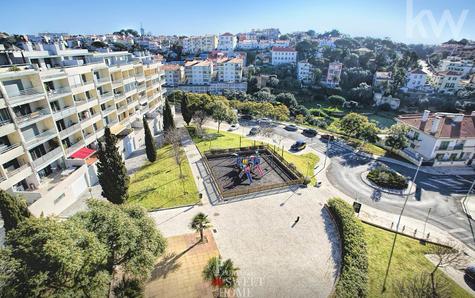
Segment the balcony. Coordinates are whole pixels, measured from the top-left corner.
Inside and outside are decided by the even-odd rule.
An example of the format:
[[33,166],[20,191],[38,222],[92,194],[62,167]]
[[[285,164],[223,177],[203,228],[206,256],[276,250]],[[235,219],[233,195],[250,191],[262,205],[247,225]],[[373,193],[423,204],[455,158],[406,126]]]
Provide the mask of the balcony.
[[64,118],[73,114],[77,113],[77,108],[73,106],[69,107],[64,107],[62,110],[56,111],[53,112],[54,118],[56,120]]
[[15,125],[13,124],[12,120],[5,120],[0,122],[0,136],[4,136],[14,132],[16,131]]
[[125,99],[125,94],[123,93],[116,93],[115,92],[114,97],[116,100],[116,101],[120,99]]
[[143,81],[145,78],[144,74],[136,74],[135,77],[137,81]]
[[84,147],[85,144],[83,140],[78,140],[77,142],[73,144],[64,151],[66,151],[66,155],[69,156],[81,148]]
[[67,128],[62,130],[59,132],[61,139],[62,139],[68,136],[77,131],[81,128],[81,124],[77,123],[75,123]]
[[112,83],[113,88],[119,87],[123,84],[123,80],[121,79],[115,79],[117,80],[113,80]]
[[141,84],[143,85],[139,85],[138,84],[137,89],[139,92],[141,91],[144,91],[146,88],[145,84]]
[[31,138],[25,141],[25,143],[28,149],[30,149],[51,139],[56,136],[56,132],[54,129],[50,129],[38,134]]
[[85,81],[87,82],[83,82],[70,85],[71,91],[73,93],[78,93],[87,91],[91,89],[95,88],[94,82],[92,81]]
[[52,101],[58,98],[60,98],[68,95],[71,94],[71,89],[68,87],[62,87],[64,88],[59,88],[52,90],[47,91],[47,93],[49,101]]
[[9,103],[14,106],[23,104],[29,102],[39,100],[45,97],[43,90],[41,88],[35,87],[37,88],[29,88],[17,91],[17,92],[10,94],[8,94],[9,99],[8,100]]
[[122,105],[124,106],[120,106],[117,110],[119,114],[120,113],[124,112],[128,109],[127,105]]
[[125,84],[129,84],[135,82],[135,77],[128,77],[130,78],[125,78],[123,81],[124,86]]
[[25,164],[16,169],[7,172],[5,176],[3,181],[0,182],[0,188],[3,189],[7,189],[11,187],[29,176],[33,173],[32,169],[31,168],[28,164]]
[[11,145],[0,148],[0,161],[3,163],[7,162],[23,154],[24,152],[23,146],[22,148],[20,144],[11,144]]
[[110,106],[108,107],[104,110],[102,110],[102,114],[105,116],[110,113],[114,111],[115,111],[115,107],[114,106]]
[[98,86],[108,83],[110,83],[110,81],[109,77],[105,77],[101,78],[98,78],[100,79],[94,78],[94,83],[95,81],[96,86]]
[[85,143],[86,146],[92,143],[96,140],[96,137],[94,132],[82,132],[84,133],[84,137]]
[[114,95],[112,91],[108,92],[107,92],[100,95],[99,103],[103,103],[108,101],[109,100],[114,98]]
[[45,109],[41,109],[25,115],[17,116],[16,115],[16,120],[19,126],[22,127],[26,126],[44,119],[50,116],[50,113]]
[[63,156],[63,151],[61,147],[58,147],[34,160],[33,161],[33,165],[37,170],[49,164],[54,161]]

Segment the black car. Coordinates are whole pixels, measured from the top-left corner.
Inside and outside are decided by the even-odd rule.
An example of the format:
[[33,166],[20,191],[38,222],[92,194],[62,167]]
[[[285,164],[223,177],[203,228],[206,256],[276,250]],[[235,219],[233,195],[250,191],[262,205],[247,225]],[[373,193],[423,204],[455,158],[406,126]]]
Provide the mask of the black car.
[[304,141],[298,141],[292,145],[290,149],[293,151],[298,151],[302,150],[306,148],[306,142]]
[[330,141],[335,139],[336,138],[332,135],[326,134],[322,135],[321,134],[321,139],[330,140]]
[[252,115],[244,114],[240,116],[240,119],[243,120],[252,120],[253,118],[253,116]]
[[255,135],[259,133],[260,129],[258,127],[255,127],[251,128],[251,129],[249,133],[249,135]]
[[465,274],[471,279],[474,281],[475,281],[475,265],[471,265],[473,266],[468,266],[465,270]]
[[298,127],[292,124],[288,125],[287,124],[284,128],[285,130],[290,131],[297,131],[298,129]]
[[302,133],[304,135],[311,137],[315,137],[317,135],[317,131],[315,129],[307,128],[308,129],[304,129]]

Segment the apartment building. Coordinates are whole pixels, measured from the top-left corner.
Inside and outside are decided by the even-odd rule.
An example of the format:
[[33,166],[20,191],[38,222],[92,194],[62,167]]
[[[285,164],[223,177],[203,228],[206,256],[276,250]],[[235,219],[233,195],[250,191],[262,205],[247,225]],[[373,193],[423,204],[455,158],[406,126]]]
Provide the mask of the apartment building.
[[185,78],[186,84],[201,85],[206,85],[210,84],[214,77],[214,73],[213,62],[206,60],[196,60],[190,61],[185,63],[184,67],[185,73]]
[[434,90],[440,93],[453,94],[462,88],[460,83],[462,77],[461,73],[453,71],[441,71],[443,72],[438,72],[433,75],[431,79],[432,87],[433,85]]
[[237,83],[242,81],[243,75],[243,58],[225,58],[217,61],[217,79],[219,82],[232,83]]
[[236,48],[237,44],[237,36],[234,35],[230,33],[226,33],[219,35],[218,42],[218,50],[232,52]]
[[408,135],[410,142],[409,147],[404,150],[415,162],[422,158],[426,163],[430,163],[434,166],[456,166],[471,165],[474,156],[475,148],[475,111],[469,115],[448,113],[431,113],[427,110],[422,114],[416,114],[402,115],[396,118],[397,122],[402,123],[410,128]]
[[218,46],[218,39],[217,35],[206,35],[202,36],[194,36],[188,37],[183,40],[183,52],[188,54],[204,52],[209,52],[215,50]]
[[393,72],[378,71],[374,74],[373,79],[373,87],[376,88],[382,87],[386,84],[390,84],[393,82],[392,73]]
[[166,64],[168,65],[163,65],[161,69],[165,72],[165,78],[166,86],[177,86],[181,84],[185,81],[185,71],[183,66],[176,64]]
[[417,90],[421,89],[426,85],[427,81],[427,73],[422,70],[418,69],[411,71],[407,74],[405,87],[409,89],[410,90]]
[[314,68],[312,64],[305,60],[306,61],[302,61],[298,62],[297,67],[297,80],[298,80],[304,85],[309,85],[314,83],[314,77],[315,79],[314,72]]
[[32,213],[38,216],[42,213],[46,215],[59,214],[73,203],[97,181],[94,155],[98,140],[102,138],[106,125],[119,139],[119,148],[125,157],[143,144],[142,117],[151,117],[156,130],[159,122],[156,116],[163,103],[165,77],[158,63],[145,54],[138,58],[127,52],[112,52],[90,53],[85,50],[72,50],[58,44],[26,44],[23,51],[11,53],[12,62],[22,64],[0,66],[0,188],[26,198]]
[[334,87],[339,85],[343,64],[339,62],[330,62],[329,65],[326,79],[326,83],[330,86]]
[[475,72],[475,67],[473,61],[467,59],[463,59],[459,57],[450,56],[440,61],[440,65],[439,70],[442,72],[447,71],[451,71],[460,73],[462,77],[463,77]]
[[296,63],[297,61],[297,52],[294,48],[288,47],[272,47],[271,52],[271,61],[272,65],[276,65],[288,63]]

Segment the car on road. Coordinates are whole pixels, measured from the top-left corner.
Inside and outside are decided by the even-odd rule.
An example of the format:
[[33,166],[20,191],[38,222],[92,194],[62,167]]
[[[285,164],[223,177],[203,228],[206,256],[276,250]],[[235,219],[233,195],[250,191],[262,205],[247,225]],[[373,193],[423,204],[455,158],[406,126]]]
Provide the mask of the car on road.
[[253,116],[251,115],[246,114],[242,114],[240,117],[241,120],[252,120],[253,118]]
[[250,131],[249,130],[249,135],[255,135],[259,133],[260,129],[259,127],[252,127]]
[[310,137],[315,137],[318,133],[315,129],[307,128],[302,131],[302,134]]
[[336,139],[335,138],[333,135],[325,134],[323,136],[322,134],[320,138],[322,139],[329,140],[331,141]]
[[293,144],[290,149],[293,151],[300,151],[306,148],[306,142],[304,141],[295,141],[297,142]]
[[239,127],[239,124],[231,124],[229,128],[229,131],[233,131],[239,129],[240,125]]
[[297,126],[293,124],[288,124],[290,125],[286,125],[284,128],[285,130],[290,131],[298,131],[298,127]]
[[469,266],[465,268],[465,272],[466,276],[467,276],[473,281],[475,281],[475,265],[470,265],[472,266]]
[[268,125],[272,124],[272,120],[268,118],[261,118],[257,120],[258,124],[263,125]]

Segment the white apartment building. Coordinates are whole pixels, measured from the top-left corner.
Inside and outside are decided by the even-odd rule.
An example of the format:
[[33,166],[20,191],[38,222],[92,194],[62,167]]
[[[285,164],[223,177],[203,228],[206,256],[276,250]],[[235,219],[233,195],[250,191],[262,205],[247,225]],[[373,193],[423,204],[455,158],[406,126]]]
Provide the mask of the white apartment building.
[[234,35],[230,33],[225,33],[221,35],[219,35],[218,42],[218,50],[224,51],[228,51],[233,52],[237,45],[237,36]]
[[326,84],[333,87],[338,86],[340,81],[343,64],[339,62],[330,62],[329,65],[326,80]]
[[459,57],[450,56],[440,61],[440,65],[439,70],[443,72],[446,71],[451,71],[460,73],[462,77],[463,77],[470,74],[475,72],[474,63],[473,61],[467,59],[463,59]]
[[408,73],[406,77],[406,82],[405,87],[409,89],[410,90],[418,90],[422,88],[426,85],[427,81],[427,73],[422,70],[418,69],[417,69]]
[[214,75],[213,63],[210,61],[204,60],[202,61],[194,61],[186,62],[184,67],[185,69],[185,74],[186,84],[199,85],[209,85],[213,79]]
[[297,61],[297,52],[294,48],[288,47],[272,47],[271,52],[271,61],[272,65],[276,65],[290,63],[296,63]]
[[217,79],[219,82],[232,83],[237,83],[242,81],[243,75],[243,58],[226,58],[217,61]]
[[183,40],[183,52],[188,54],[193,53],[208,52],[212,51],[216,49],[218,45],[218,39],[217,35],[205,35],[203,36],[194,36],[188,37]]
[[314,68],[312,64],[311,64],[307,61],[299,61],[297,65],[297,78],[302,84],[307,85],[313,84],[314,82],[315,75],[314,74]]
[[381,87],[385,84],[393,83],[392,82],[393,80],[392,76],[392,72],[381,71],[378,71],[374,74],[373,79],[373,87],[376,88]]
[[246,39],[241,41],[239,41],[236,48],[240,50],[251,50],[258,49],[259,47],[259,43],[257,40],[253,39]]
[[165,78],[166,86],[176,86],[182,84],[185,80],[185,74],[184,67],[180,65],[176,64],[166,64],[168,65],[164,65],[160,68],[165,72]]
[[427,110],[422,114],[401,115],[395,120],[406,125],[410,128],[408,135],[411,144],[404,151],[416,161],[422,157],[424,161],[433,163],[433,166],[456,166],[471,165],[475,149],[475,112],[470,115],[447,113],[431,113]]
[[106,125],[119,139],[119,148],[125,157],[143,144],[143,130],[140,125],[144,116],[154,118],[155,129],[159,126],[156,111],[163,105],[164,83],[164,74],[160,70],[160,63],[148,59],[149,55],[142,55],[139,59],[127,52],[88,53],[84,50],[69,50],[60,45],[26,45],[22,54],[17,52],[11,54],[13,60],[20,60],[21,65],[7,65],[0,68],[0,188],[26,198],[31,212],[35,215],[46,215],[59,214],[76,201],[89,187],[97,182],[94,154],[98,139],[102,138]]
[[461,89],[460,81],[462,77],[461,73],[453,71],[445,71],[439,72],[434,74],[431,82],[433,86],[434,90],[440,93],[450,94],[454,94],[456,92]]

